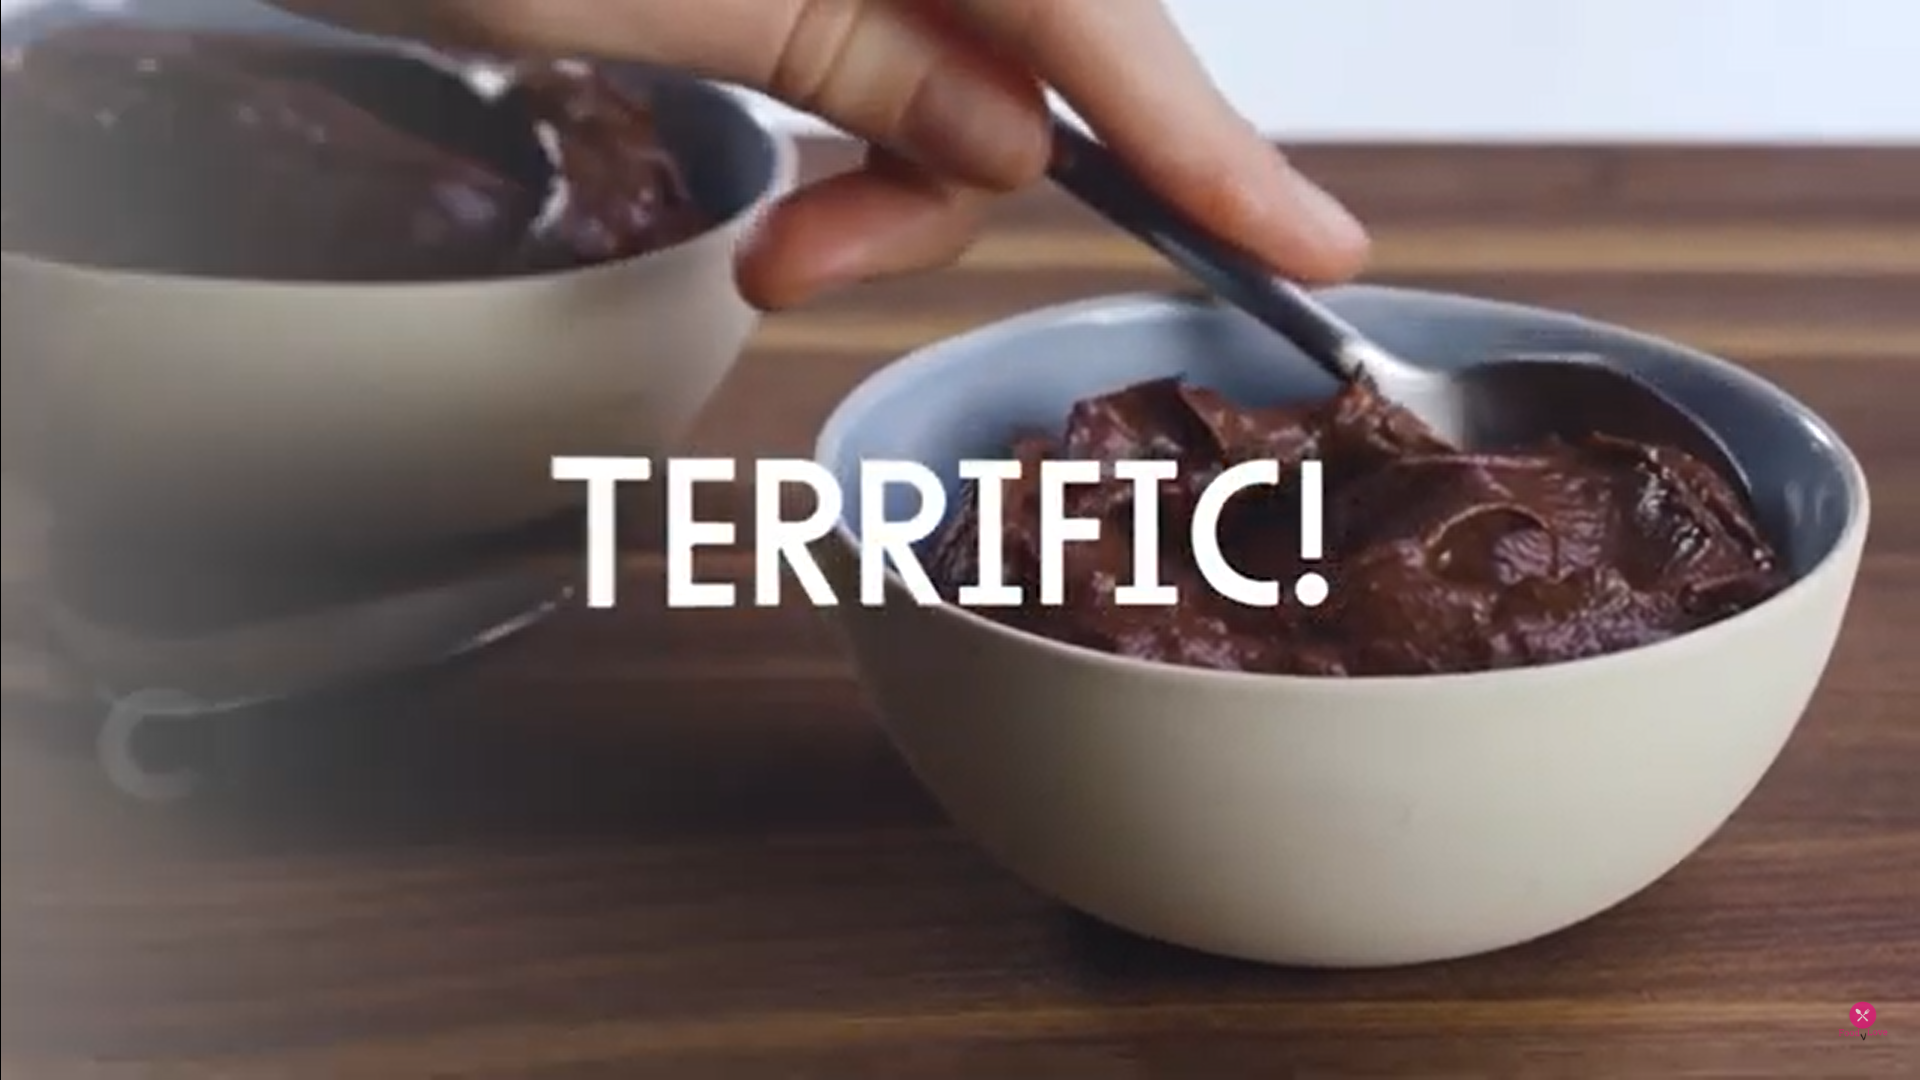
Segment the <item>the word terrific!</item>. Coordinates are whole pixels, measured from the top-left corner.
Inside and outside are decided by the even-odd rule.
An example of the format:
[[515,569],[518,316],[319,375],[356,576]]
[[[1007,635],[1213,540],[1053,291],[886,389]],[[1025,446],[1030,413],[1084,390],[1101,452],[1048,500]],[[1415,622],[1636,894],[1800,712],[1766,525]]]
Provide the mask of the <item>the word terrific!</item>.
[[[1101,539],[1102,520],[1069,516],[1067,492],[1072,486],[1100,483],[1106,470],[1133,485],[1132,580],[1115,588],[1111,601],[1121,606],[1171,606],[1180,600],[1176,587],[1160,579],[1159,485],[1178,476],[1178,462],[1163,460],[1120,461],[1050,460],[1038,463],[1040,576],[1037,604],[1055,607],[1065,602],[1064,545]],[[756,490],[753,603],[767,608],[782,603],[783,565],[816,607],[840,602],[809,548],[829,535],[843,516],[845,497],[833,473],[809,459],[763,459],[752,465]],[[914,551],[947,517],[947,490],[936,473],[920,462],[868,460],[859,468],[859,593],[862,606],[883,605],[889,565],[916,602],[930,606],[944,602]],[[668,608],[728,608],[739,603],[735,583],[695,581],[693,557],[697,548],[729,547],[737,543],[734,523],[697,520],[693,504],[696,484],[736,482],[738,469],[734,460],[685,458],[666,460],[666,601]],[[553,459],[553,479],[587,484],[587,604],[604,609],[616,604],[616,492],[619,484],[653,480],[653,460],[633,457],[561,457]],[[1280,484],[1279,462],[1258,459],[1230,467],[1207,485],[1194,508],[1190,538],[1192,558],[1210,588],[1243,606],[1274,607],[1282,601],[1280,585],[1238,573],[1221,552],[1217,526],[1230,499],[1248,488]],[[1028,602],[1021,588],[1004,581],[1004,483],[1022,477],[1023,463],[1016,460],[967,460],[959,463],[959,478],[974,481],[979,524],[978,581],[958,590],[958,604],[969,607],[1016,607]],[[1323,485],[1321,462],[1308,460],[1300,466],[1301,512],[1300,556],[1304,563],[1322,559]],[[1308,572],[1294,582],[1294,598],[1307,607],[1324,603],[1330,589],[1323,575]],[[803,519],[786,519],[781,492],[791,485],[811,490],[815,506]],[[918,500],[911,515],[889,517],[889,495],[896,488],[912,489]]]

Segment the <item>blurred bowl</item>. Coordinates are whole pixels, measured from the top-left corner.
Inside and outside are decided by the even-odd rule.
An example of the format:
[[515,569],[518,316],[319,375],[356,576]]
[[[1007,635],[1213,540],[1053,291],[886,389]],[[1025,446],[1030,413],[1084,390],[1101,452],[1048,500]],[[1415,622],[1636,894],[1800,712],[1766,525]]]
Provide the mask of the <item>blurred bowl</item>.
[[[188,536],[195,545],[383,549],[501,531],[581,505],[582,486],[550,479],[554,455],[655,455],[671,452],[737,359],[758,320],[733,283],[733,251],[755,214],[796,181],[793,141],[762,127],[742,101],[714,84],[659,71],[619,67],[620,78],[647,85],[655,103],[663,141],[676,153],[715,226],[686,242],[622,261],[528,277],[391,284],[258,281],[101,270],[12,253],[4,255],[6,467],[42,497],[60,521],[91,535]],[[132,4],[131,13],[170,25],[309,32],[248,4]],[[86,6],[31,4],[7,12],[8,44],[92,13]]]
[[[1233,957],[1312,966],[1395,965],[1463,956],[1523,942],[1584,920],[1644,889],[1696,849],[1740,806],[1782,749],[1823,674],[1849,601],[1869,523],[1868,488],[1858,463],[1826,424],[1781,391],[1737,367],[1669,343],[1554,313],[1446,295],[1354,287],[1327,294],[1334,307],[1392,349],[1444,366],[1492,355],[1517,334],[1607,353],[1691,408],[1723,437],[1753,480],[1761,523],[1784,546],[1796,583],[1749,612],[1675,640],[1595,659],[1492,673],[1402,678],[1300,678],[1187,669],[1106,655],[1011,629],[954,606],[918,607],[894,577],[886,606],[833,608],[872,701],[900,752],[956,823],[1017,876],[1073,907],[1143,935]],[[1200,301],[1126,295],[1040,311],[933,345],[877,373],[838,406],[817,443],[817,460],[837,475],[848,497],[841,529],[820,546],[838,595],[856,597],[860,460],[917,460],[938,469],[956,494],[956,461],[1000,457],[1018,430],[1058,430],[1073,400],[1175,373],[1254,405],[1327,396],[1337,387],[1251,321]]]

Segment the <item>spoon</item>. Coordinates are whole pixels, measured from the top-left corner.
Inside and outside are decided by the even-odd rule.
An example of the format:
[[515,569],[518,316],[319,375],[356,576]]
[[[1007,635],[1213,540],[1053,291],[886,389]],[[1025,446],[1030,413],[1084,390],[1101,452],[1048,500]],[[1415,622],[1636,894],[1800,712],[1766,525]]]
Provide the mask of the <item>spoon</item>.
[[1600,432],[1685,451],[1717,471],[1743,494],[1749,490],[1744,474],[1720,440],[1689,412],[1651,386],[1591,353],[1530,352],[1492,358],[1455,371],[1432,370],[1406,361],[1370,339],[1299,285],[1276,277],[1249,256],[1205,233],[1143,185],[1112,152],[1056,115],[1049,178],[1080,201],[1152,247],[1226,301],[1277,332],[1343,383],[1367,385],[1463,451],[1496,451],[1557,437],[1574,441]]

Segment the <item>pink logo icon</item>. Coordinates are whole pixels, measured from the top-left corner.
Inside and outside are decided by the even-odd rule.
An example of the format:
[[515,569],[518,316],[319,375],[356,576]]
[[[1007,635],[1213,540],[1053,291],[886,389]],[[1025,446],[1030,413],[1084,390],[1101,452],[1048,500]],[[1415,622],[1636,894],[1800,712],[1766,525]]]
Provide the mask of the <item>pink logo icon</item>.
[[1877,1009],[1869,1002],[1857,1002],[1851,1007],[1848,1021],[1862,1040],[1877,1032],[1871,1030],[1877,1018]]

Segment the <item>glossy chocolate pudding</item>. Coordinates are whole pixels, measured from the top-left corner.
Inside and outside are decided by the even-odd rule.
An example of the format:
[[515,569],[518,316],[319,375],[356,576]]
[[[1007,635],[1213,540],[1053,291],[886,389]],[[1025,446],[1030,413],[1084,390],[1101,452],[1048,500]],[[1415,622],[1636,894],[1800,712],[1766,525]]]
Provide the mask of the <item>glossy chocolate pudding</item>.
[[54,34],[4,56],[5,242],[9,249],[80,264],[170,273],[290,280],[416,280],[476,278],[556,270],[631,256],[684,240],[707,226],[674,160],[660,144],[647,100],[586,65],[558,62],[511,65],[419,53],[305,44],[280,38],[167,31],[101,21]]
[[[1409,675],[1482,671],[1575,660],[1652,644],[1725,619],[1775,594],[1787,581],[1780,560],[1732,485],[1699,461],[1675,450],[1602,435],[1496,453],[1463,453],[1363,386],[1308,406],[1245,409],[1208,390],[1165,379],[1076,403],[1062,434],[1022,438],[1012,450],[1026,465],[1005,490],[1004,556],[1007,582],[1021,586],[1028,606],[978,612],[1045,636],[1135,658],[1213,669],[1326,676]],[[1173,459],[1180,477],[1159,487],[1161,580],[1179,588],[1177,606],[1123,607],[1112,602],[1115,588],[1132,580],[1133,482],[1116,478],[1067,489],[1067,514],[1102,519],[1099,542],[1065,544],[1065,605],[1039,607],[1039,460]],[[1270,608],[1246,606],[1221,596],[1204,580],[1191,555],[1191,518],[1205,484],[1232,464],[1268,457],[1281,463],[1282,485],[1244,489],[1228,503],[1219,530],[1222,552],[1239,574],[1282,583],[1282,604]],[[935,540],[928,570],[945,597],[977,581],[978,505],[970,493]],[[1298,463],[1307,458],[1324,463],[1324,558],[1307,566],[1299,555]],[[1291,583],[1309,569],[1331,581],[1329,598],[1313,608],[1292,601]]]

